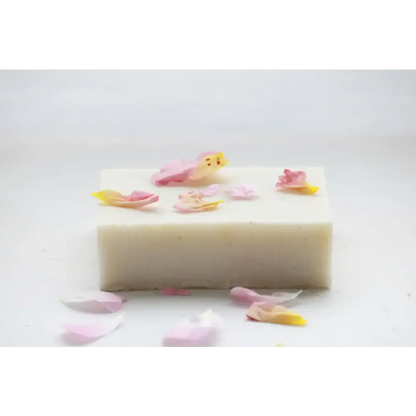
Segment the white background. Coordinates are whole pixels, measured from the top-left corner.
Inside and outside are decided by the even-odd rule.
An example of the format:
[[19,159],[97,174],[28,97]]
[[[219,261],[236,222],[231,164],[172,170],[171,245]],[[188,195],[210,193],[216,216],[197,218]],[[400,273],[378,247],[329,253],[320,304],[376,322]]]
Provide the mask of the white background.
[[168,329],[183,317],[211,307],[223,316],[225,326],[219,346],[273,346],[280,342],[288,346],[416,346],[416,259],[415,186],[414,171],[416,164],[416,74],[412,72],[353,71],[349,72],[280,71],[272,72],[235,71],[222,72],[4,72],[0,73],[0,183],[2,194],[0,205],[0,346],[66,346],[60,335],[60,323],[88,319],[82,314],[69,310],[59,303],[60,297],[97,287],[98,278],[95,227],[97,204],[89,193],[98,189],[99,171],[104,168],[160,167],[162,163],[179,157],[192,158],[201,151],[217,147],[223,151],[233,166],[323,166],[326,170],[331,205],[334,216],[333,286],[330,291],[306,292],[289,306],[308,319],[308,327],[301,328],[246,322],[244,309],[231,304],[226,292],[196,291],[188,298],[166,298],[154,293],[130,294],[132,300],[125,305],[125,324],[116,331],[91,346],[157,346]]

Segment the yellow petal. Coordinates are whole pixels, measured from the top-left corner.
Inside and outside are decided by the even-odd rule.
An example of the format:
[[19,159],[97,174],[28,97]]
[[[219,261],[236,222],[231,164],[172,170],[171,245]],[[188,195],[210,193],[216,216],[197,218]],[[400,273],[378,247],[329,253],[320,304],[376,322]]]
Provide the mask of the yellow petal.
[[305,325],[306,323],[302,316],[291,311],[280,305],[271,305],[263,302],[252,304],[247,313],[248,317],[256,321],[274,323],[288,325]]
[[276,314],[275,321],[275,322],[279,324],[290,325],[294,325],[301,326],[306,324],[307,322],[302,316],[298,314],[291,311],[287,311],[284,313],[280,313]]
[[213,210],[217,208],[220,203],[224,203],[225,202],[221,200],[217,200],[219,201],[205,203],[202,207],[206,209],[204,210]]
[[110,205],[114,202],[119,201],[124,201],[122,194],[119,193],[115,191],[109,190],[105,190],[90,194],[95,197],[104,203]]
[[305,194],[315,194],[319,189],[318,187],[311,185],[307,183],[306,183],[304,187],[298,188],[300,192],[304,193]]
[[222,152],[206,156],[196,167],[193,171],[189,178],[192,180],[197,180],[207,176],[218,171],[222,168],[228,164],[228,160],[224,156]]

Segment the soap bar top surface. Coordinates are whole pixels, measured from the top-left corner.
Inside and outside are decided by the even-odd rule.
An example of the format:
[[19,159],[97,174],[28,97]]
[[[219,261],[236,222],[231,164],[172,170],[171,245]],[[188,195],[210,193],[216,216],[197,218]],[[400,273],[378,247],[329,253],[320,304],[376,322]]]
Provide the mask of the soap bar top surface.
[[[212,175],[197,183],[180,183],[167,186],[156,186],[152,184],[151,177],[158,170],[154,169],[120,169],[102,170],[101,175],[101,190],[110,189],[124,194],[129,194],[134,190],[151,192],[159,195],[161,200],[140,210],[100,205],[98,226],[115,225],[147,225],[186,224],[247,223],[251,222],[261,224],[274,223],[324,223],[332,221],[327,195],[324,173],[322,168],[291,168],[291,170],[305,170],[309,184],[319,187],[319,191],[313,195],[307,195],[279,190],[275,185],[285,168],[231,168],[227,167],[216,174]],[[212,184],[220,184],[220,189],[216,196],[203,198],[207,201],[224,200],[217,210],[197,213],[180,213],[172,207],[178,202],[178,195],[194,190],[203,189]],[[250,185],[256,187],[256,197],[251,200],[233,200],[226,190],[229,186]]]

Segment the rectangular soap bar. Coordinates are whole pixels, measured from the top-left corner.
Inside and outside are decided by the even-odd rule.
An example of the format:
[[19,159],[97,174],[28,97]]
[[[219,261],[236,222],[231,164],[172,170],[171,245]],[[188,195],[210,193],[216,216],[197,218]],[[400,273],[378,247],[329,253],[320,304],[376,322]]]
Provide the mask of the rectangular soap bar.
[[[140,210],[129,209],[99,205],[98,240],[101,273],[100,280],[102,289],[110,291],[156,289],[173,286],[177,288],[230,288],[237,286],[256,288],[324,288],[330,286],[331,275],[332,218],[328,202],[323,168],[296,169],[306,171],[308,183],[320,187],[316,195],[305,195],[280,191],[274,187],[284,168],[230,168],[226,167],[197,186],[204,187],[214,183],[220,184],[219,194],[204,200],[224,200],[217,210],[212,211],[186,214],[177,212],[172,206],[178,201],[178,195],[198,188],[177,184],[172,186],[156,187],[151,182],[151,176],[157,170],[103,170],[101,176],[101,190],[110,189],[129,195],[133,190],[153,192],[161,196],[159,201]],[[252,185],[257,186],[257,197],[253,200],[232,200],[226,192],[227,186]]]

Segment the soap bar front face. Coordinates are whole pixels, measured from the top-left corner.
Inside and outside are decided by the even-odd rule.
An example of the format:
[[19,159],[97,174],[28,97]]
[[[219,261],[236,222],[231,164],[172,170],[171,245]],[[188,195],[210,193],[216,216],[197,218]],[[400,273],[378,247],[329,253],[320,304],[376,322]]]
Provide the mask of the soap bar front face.
[[[157,170],[106,170],[102,172],[101,189],[112,189],[127,195],[136,189],[160,194],[160,201],[139,211],[100,205],[99,210],[98,239],[101,273],[101,289],[109,290],[156,289],[173,286],[179,288],[230,288],[236,286],[259,288],[321,288],[330,286],[331,273],[332,218],[329,208],[323,171],[319,168],[301,169],[306,171],[308,182],[320,188],[316,195],[307,195],[278,191],[274,186],[284,168],[226,168],[217,174],[204,180],[195,187],[184,184],[158,188],[151,183],[151,176]],[[197,213],[179,214],[172,206],[177,203],[179,194],[205,187],[214,183],[220,184],[221,191],[214,197],[204,198],[208,201],[220,199],[225,201],[217,210]],[[254,200],[232,200],[225,191],[228,186],[252,185],[258,188]]]

